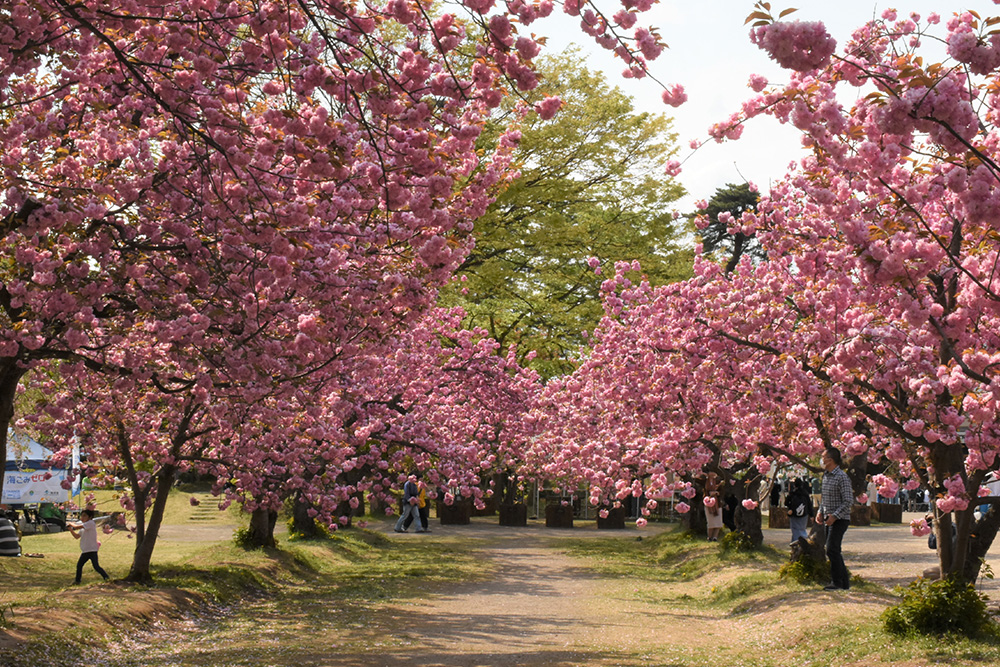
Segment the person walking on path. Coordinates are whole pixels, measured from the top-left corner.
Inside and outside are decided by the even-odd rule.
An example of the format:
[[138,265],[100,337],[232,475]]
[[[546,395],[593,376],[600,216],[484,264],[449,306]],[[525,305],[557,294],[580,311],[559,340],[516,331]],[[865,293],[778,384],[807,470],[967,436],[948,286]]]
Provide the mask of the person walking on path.
[[845,472],[841,469],[842,459],[840,451],[830,446],[824,452],[822,461],[825,472],[822,483],[821,505],[816,517],[817,522],[827,526],[826,553],[830,562],[832,582],[824,588],[828,590],[848,590],[850,586],[850,576],[842,557],[842,541],[850,522],[850,513],[853,500],[853,492],[850,480]]
[[75,584],[81,584],[83,567],[86,562],[90,561],[95,571],[102,576],[106,582],[109,578],[108,574],[101,567],[98,560],[98,552],[100,544],[97,538],[97,528],[94,519],[94,512],[89,509],[83,509],[80,514],[81,522],[68,523],[67,525],[74,538],[80,540],[81,555],[77,563]]
[[789,490],[785,501],[792,535],[791,542],[795,542],[801,538],[807,538],[808,534],[806,529],[809,518],[813,513],[813,507],[807,483],[801,479],[793,479],[789,484]]
[[[418,497],[418,506],[419,518],[424,528],[424,532],[430,532],[429,515],[429,511],[430,507],[427,492],[427,485],[422,479],[418,479],[417,485],[419,490]],[[411,514],[404,522],[403,527],[404,531],[409,528],[415,515]]]
[[403,489],[403,510],[394,528],[395,532],[405,532],[404,523],[408,517],[413,517],[417,527],[416,532],[420,533],[425,531],[425,527],[421,522],[419,511],[419,489],[417,483],[419,477],[418,473],[414,472],[409,475]]

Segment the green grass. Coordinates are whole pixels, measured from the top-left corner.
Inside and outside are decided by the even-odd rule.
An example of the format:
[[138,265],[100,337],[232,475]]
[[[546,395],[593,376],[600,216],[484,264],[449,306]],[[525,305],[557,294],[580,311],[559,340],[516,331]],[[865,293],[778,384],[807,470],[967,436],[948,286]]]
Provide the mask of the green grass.
[[[13,604],[15,629],[20,611],[34,607],[56,620],[100,616],[106,623],[94,626],[63,624],[55,632],[36,636],[10,667],[93,663],[94,647],[108,652],[106,665],[144,667],[274,664],[320,664],[332,649],[363,664],[374,655],[401,650],[420,640],[411,631],[407,609],[422,598],[494,576],[493,563],[477,556],[478,544],[459,533],[430,540],[395,540],[374,531],[351,529],[320,540],[283,540],[277,550],[242,551],[229,541],[203,542],[163,541],[154,554],[155,589],[98,584],[92,572],[81,589],[68,586],[79,548],[68,533],[28,536],[29,550],[45,551],[46,559],[0,559],[0,573],[6,585],[0,604]],[[737,554],[676,530],[651,537],[560,537],[549,542],[602,576],[610,600],[623,599],[656,613],[671,613],[688,629],[715,627],[723,629],[710,648],[663,642],[636,651],[622,646],[590,647],[625,667],[653,666],[710,667],[722,664],[746,667],[824,667],[834,664],[886,666],[891,665],[1000,665],[1000,644],[995,640],[896,638],[882,631],[877,614],[897,598],[879,586],[856,579],[850,594],[840,596],[778,577],[778,569],[787,556],[773,549]],[[122,639],[144,623],[139,602],[171,592],[178,599],[209,601],[217,611],[190,618],[183,634],[145,644],[140,658],[130,654]],[[102,564],[115,576],[125,575],[134,544],[117,533],[101,547]],[[827,616],[826,603],[841,606],[840,616]]]
[[853,661],[863,663],[867,660],[879,660],[883,664],[902,663],[926,665],[962,666],[969,665],[1000,665],[1000,643],[997,639],[971,640],[959,636],[937,637],[910,637],[901,639],[882,630],[878,622],[856,624],[844,624],[828,627],[817,627],[814,636],[815,654],[802,657],[795,667],[825,667],[832,664]]
[[[246,551],[235,546],[231,540],[210,542],[158,541],[151,566],[156,585],[153,589],[104,583],[86,566],[83,587],[71,587],[79,546],[69,533],[24,536],[23,551],[44,553],[44,558],[0,559],[0,605],[12,605],[14,628],[22,611],[32,610],[60,620],[58,631],[33,637],[11,662],[11,667],[86,663],[93,646],[116,646],[120,639],[146,623],[150,595],[169,611],[172,604],[186,600],[221,608],[234,607],[238,613],[219,615],[202,631],[219,648],[201,657],[192,645],[189,665],[244,664],[255,655],[265,664],[283,664],[273,642],[263,642],[251,628],[258,618],[273,636],[297,635],[298,650],[322,655],[329,647],[310,644],[309,637],[323,637],[334,627],[353,632],[376,624],[379,603],[423,596],[445,584],[489,576],[490,572],[458,538],[419,542],[393,541],[373,531],[353,529],[339,531],[327,539],[282,541],[279,549]],[[101,564],[115,579],[127,575],[135,542],[122,531],[101,536]],[[176,656],[144,656],[138,663],[126,653],[117,656],[115,665],[173,665]],[[174,519],[184,521],[188,490],[171,497]],[[384,638],[360,636],[350,645],[364,652]],[[83,622],[99,616],[105,623]]]
[[[622,656],[621,666],[666,665],[681,667],[713,667],[724,664],[746,667],[827,667],[831,665],[943,665],[967,667],[974,665],[1000,665],[1000,642],[996,639],[971,640],[959,637],[901,639],[883,631],[877,612],[898,600],[896,596],[882,587],[855,577],[849,599],[861,603],[856,620],[828,619],[815,601],[823,594],[816,585],[804,585],[778,575],[779,567],[788,560],[786,555],[770,547],[748,553],[730,553],[677,529],[637,542],[633,539],[576,541],[569,545],[569,553],[606,577],[628,583],[613,593],[665,608],[681,608],[701,618],[746,626],[760,625],[749,645],[735,638],[712,646],[711,651],[676,646]],[[815,621],[796,634],[775,639],[775,614],[792,622],[802,613],[814,614]],[[837,597],[822,598],[837,603]]]
[[570,543],[568,550],[571,555],[591,561],[591,567],[606,576],[639,578],[645,581],[676,582],[693,581],[723,567],[736,566],[769,571],[778,567],[787,557],[769,545],[753,552],[728,552],[720,549],[718,543],[711,543],[678,528],[638,541],[633,538],[594,540],[581,540]]

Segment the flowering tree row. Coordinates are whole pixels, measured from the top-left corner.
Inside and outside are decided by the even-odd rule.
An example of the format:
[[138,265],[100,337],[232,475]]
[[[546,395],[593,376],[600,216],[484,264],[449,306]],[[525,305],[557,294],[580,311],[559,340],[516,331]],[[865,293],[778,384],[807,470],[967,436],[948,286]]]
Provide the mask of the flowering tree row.
[[[108,469],[129,478],[140,527],[133,578],[145,580],[166,493],[178,473],[192,465],[223,472],[250,506],[272,507],[280,494],[293,489],[328,520],[331,504],[361,482],[343,482],[350,470],[383,468],[427,449],[426,437],[410,433],[417,409],[410,405],[391,425],[378,415],[402,405],[380,364],[407,347],[400,334],[438,328],[424,323],[437,291],[469,251],[469,231],[506,177],[515,135],[502,136],[489,153],[476,149],[481,128],[504,97],[537,84],[531,63],[540,44],[518,30],[554,10],[551,2],[471,0],[444,12],[412,0],[366,3],[332,1],[124,0],[68,3],[61,0],[9,0],[0,6],[0,113],[2,254],[0,277],[0,440],[13,418],[13,399],[27,372],[48,385],[39,423],[64,436],[82,435]],[[650,2],[628,2],[606,14],[586,2],[565,2],[562,10],[580,17],[586,32],[623,59],[631,75],[639,76],[662,48],[655,34],[635,23]],[[540,116],[553,115],[560,103],[553,97],[535,105]],[[401,443],[406,455],[387,454],[377,439]],[[396,387],[416,386],[401,379],[411,369],[398,367]],[[268,489],[276,477],[289,481],[282,493]],[[452,441],[454,460],[473,455]],[[312,477],[321,477],[330,492],[314,489]]]
[[[623,270],[608,282],[605,319],[593,354],[575,375],[552,387],[548,395],[557,424],[548,428],[550,446],[566,445],[549,467],[591,483],[595,501],[639,493],[641,480],[648,477],[653,493],[687,489],[685,481],[667,487],[665,471],[684,473],[750,462],[763,472],[777,462],[813,457],[825,446],[838,446],[846,455],[889,465],[878,492],[891,498],[901,485],[932,489],[941,572],[973,580],[1000,524],[995,503],[978,520],[974,515],[987,475],[1000,469],[998,275],[1000,216],[1000,97],[1000,38],[991,30],[1000,20],[965,12],[947,20],[888,12],[860,28],[840,50],[820,23],[775,22],[761,11],[751,38],[789,71],[789,82],[779,86],[753,76],[750,83],[758,93],[731,123],[764,113],[801,129],[808,156],[761,200],[756,211],[728,221],[731,231],[758,237],[769,259],[756,265],[747,259],[730,275],[708,262],[698,261],[692,281],[659,290],[629,283]],[[933,38],[946,43],[949,60],[931,63],[921,57],[922,45]]]

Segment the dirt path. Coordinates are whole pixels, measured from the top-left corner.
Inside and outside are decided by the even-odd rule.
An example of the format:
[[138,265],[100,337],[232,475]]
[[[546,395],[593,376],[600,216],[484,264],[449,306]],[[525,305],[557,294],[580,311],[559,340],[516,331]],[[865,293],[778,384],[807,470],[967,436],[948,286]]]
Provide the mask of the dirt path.
[[[778,651],[802,641],[818,621],[877,616],[886,601],[867,593],[835,594],[819,591],[768,601],[740,618],[684,601],[702,596],[710,587],[731,584],[733,572],[720,572],[694,583],[637,584],[625,579],[604,578],[564,552],[564,539],[606,539],[616,534],[595,530],[549,531],[542,528],[512,529],[476,524],[443,530],[465,532],[469,540],[482,542],[476,548],[479,558],[496,568],[496,576],[489,581],[458,585],[423,599],[385,606],[378,625],[398,631],[383,653],[332,656],[321,663],[326,667],[398,666],[407,667],[440,667],[577,666],[689,664],[685,657],[699,653],[706,645],[735,658],[746,651]],[[632,540],[640,534],[633,529],[618,535]],[[789,604],[798,610],[790,623]],[[661,529],[653,526],[642,533],[648,535]],[[428,539],[417,535],[394,539]],[[782,539],[776,530],[772,540]]]
[[[435,526],[432,535],[392,534],[390,521],[372,526],[393,540],[418,542],[445,540],[473,553],[491,576],[484,580],[437,584],[423,597],[368,604],[360,615],[314,589],[287,592],[276,599],[258,599],[213,619],[192,619],[122,644],[109,661],[84,663],[134,667],[217,667],[221,665],[294,667],[679,667],[704,663],[706,646],[718,665],[799,665],[815,630],[841,622],[861,623],[875,619],[888,602],[885,595],[870,588],[847,593],[810,590],[777,592],[733,613],[731,604],[711,605],[701,603],[717,590],[729,590],[752,570],[725,567],[687,582],[682,578],[639,582],[627,577],[601,575],[586,561],[567,555],[568,541],[618,539],[630,541],[659,532],[664,527],[652,525],[643,530],[599,531],[591,527],[564,531],[550,530],[536,524],[525,528],[502,528],[485,519],[468,526]],[[853,572],[883,586],[907,582],[933,561],[933,553],[903,525],[851,529],[845,542],[845,556]],[[787,530],[765,530],[765,541],[780,547],[785,543]],[[443,558],[437,567],[445,569],[449,563]]]
[[495,577],[491,581],[461,586],[423,601],[388,608],[389,627],[409,628],[402,633],[408,645],[403,651],[395,652],[381,663],[366,664],[475,666],[480,665],[578,665],[592,663],[597,656],[589,646],[602,630],[604,619],[592,603],[602,584],[599,579],[557,550],[540,546],[537,539],[514,538],[481,552],[481,558],[490,560],[497,568]]

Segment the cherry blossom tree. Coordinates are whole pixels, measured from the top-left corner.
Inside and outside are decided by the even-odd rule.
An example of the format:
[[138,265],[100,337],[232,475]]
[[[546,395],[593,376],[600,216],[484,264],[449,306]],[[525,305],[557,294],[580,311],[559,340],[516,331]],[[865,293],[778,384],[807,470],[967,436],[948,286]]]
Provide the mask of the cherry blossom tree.
[[[158,337],[184,339],[189,327],[226,330],[230,346],[258,360],[283,341],[293,331],[275,331],[295,320],[303,327],[292,338],[307,358],[311,339],[331,356],[348,354],[359,339],[381,337],[433,302],[433,286],[444,281],[465,255],[468,231],[503,175],[509,142],[501,139],[496,161],[474,149],[482,123],[508,90],[528,90],[537,83],[530,64],[540,45],[517,29],[553,11],[550,2],[508,2],[500,12],[490,0],[466,2],[457,13],[433,13],[421,3],[399,0],[373,5],[318,1],[260,3],[195,0],[169,5],[139,1],[66,3],[59,0],[13,0],[4,4],[0,62],[0,139],[4,147],[1,212],[5,257],[0,292],[4,324],[0,346],[0,439],[13,418],[13,397],[25,372],[49,359],[120,376],[132,371],[98,361],[109,345],[121,349],[135,326],[147,327],[160,316]],[[643,76],[646,62],[662,50],[655,33],[634,24],[651,2],[628,3],[611,18],[587,2],[564,3],[563,10],[580,17],[587,33],[625,60],[630,76]],[[547,98],[536,106],[542,116],[554,114],[559,100]],[[217,386],[191,369],[182,382]],[[323,366],[322,354],[314,353],[305,372]],[[673,89],[669,102],[679,103],[683,92]]]
[[[342,366],[342,374],[301,396],[302,406],[292,410],[270,410],[254,419],[260,426],[244,433],[252,443],[241,452],[229,452],[217,458],[234,463],[213,470],[219,480],[217,491],[237,499],[260,516],[254,542],[272,544],[273,518],[284,501],[291,498],[298,521],[309,531],[309,521],[318,521],[334,529],[350,524],[350,513],[368,496],[377,505],[395,505],[391,493],[413,468],[424,471],[432,488],[449,489],[478,503],[490,490],[486,480],[496,470],[515,471],[519,455],[532,431],[523,418],[539,387],[536,374],[519,366],[513,351],[500,356],[497,343],[482,331],[461,328],[461,310],[432,310],[416,326]],[[234,438],[222,449],[243,448],[246,443]],[[453,498],[449,495],[442,499],[449,505]]]
[[[659,290],[632,306],[628,290],[612,289],[606,298],[608,312],[630,316],[627,328],[611,328],[588,363],[600,370],[602,385],[621,387],[647,377],[643,391],[631,397],[642,416],[599,417],[614,424],[649,419],[658,400],[679,414],[676,433],[665,441],[687,458],[683,467],[704,467],[710,459],[703,440],[729,444],[722,461],[752,458],[759,470],[795,456],[804,461],[831,445],[851,456],[891,462],[895,470],[879,478],[880,494],[891,498],[902,485],[932,489],[941,573],[973,580],[1000,524],[996,504],[978,519],[974,513],[986,476],[1000,467],[996,423],[997,369],[996,201],[998,194],[996,93],[1000,45],[989,29],[996,21],[968,13],[953,16],[941,32],[950,60],[933,64],[920,57],[921,46],[938,28],[940,17],[901,17],[889,11],[856,31],[841,52],[820,23],[774,22],[769,13],[756,12],[752,39],[790,71],[790,83],[769,88],[760,76],[750,80],[760,95],[743,106],[745,117],[766,113],[801,129],[810,153],[792,173],[762,198],[756,212],[746,212],[729,227],[760,239],[769,259],[756,267],[747,262],[731,275],[712,262],[696,261],[694,279],[668,290]],[[667,459],[670,450],[639,455],[640,432],[630,425],[615,432],[630,456],[646,467]],[[651,383],[665,362],[681,369],[666,386]],[[720,124],[718,137],[737,136],[732,124]],[[671,432],[665,419],[650,431],[660,437]],[[841,89],[861,89],[849,106]],[[570,395],[588,386],[569,379]],[[668,343],[652,345],[657,328]],[[703,406],[696,414],[682,413],[690,405]],[[616,482],[620,493],[630,485],[624,478]],[[599,414],[615,413],[610,403]]]
[[[531,459],[544,476],[564,480],[570,487],[587,486],[593,506],[620,503],[629,496],[653,499],[642,511],[646,514],[675,493],[681,494],[680,512],[699,509],[706,473],[715,472],[742,503],[738,511],[738,528],[759,543],[762,539],[757,495],[760,483],[776,461],[802,463],[822,445],[806,438],[804,448],[798,448],[786,413],[813,385],[786,384],[782,369],[770,367],[770,353],[742,343],[727,327],[731,309],[754,304],[769,306],[772,297],[755,295],[757,285],[747,294],[747,274],[756,270],[751,266],[733,276],[712,262],[700,260],[696,279],[654,289],[635,274],[636,266],[624,264],[603,285],[606,314],[595,334],[591,353],[575,373],[547,386],[539,415],[543,436],[534,443]],[[765,310],[745,320],[744,336],[760,331],[774,314]],[[691,525],[698,526],[700,514],[696,512]]]
[[[845,435],[845,451],[893,461],[899,472],[882,479],[880,494],[893,496],[899,484],[927,486],[932,490],[942,576],[952,573],[973,581],[1000,524],[996,505],[977,520],[973,511],[987,475],[999,467],[996,418],[997,295],[995,271],[998,185],[996,87],[1000,71],[1000,43],[989,29],[996,21],[969,12],[954,15],[939,29],[939,16],[902,16],[891,10],[856,31],[838,55],[821,24],[767,24],[756,27],[752,37],[792,74],[790,84],[766,90],[749,106],[800,127],[813,155],[766,199],[759,221],[770,249],[789,258],[772,279],[793,286],[785,301],[807,338],[781,354],[795,357],[803,371],[820,381],[845,416],[837,430]],[[920,56],[923,43],[934,38],[946,43],[949,60],[930,63]],[[841,102],[840,89],[854,87],[869,93],[849,107]],[[956,541],[949,539],[953,523],[958,527]]]
[[[626,408],[615,402],[580,414],[609,424],[602,433],[622,447],[605,465],[635,459],[642,467],[666,460],[667,451],[639,455],[641,431],[630,424],[657,414],[648,406],[664,399],[672,413],[703,400],[701,414],[722,417],[735,408],[735,418],[708,424],[684,415],[668,445],[679,448],[691,470],[711,460],[701,440],[730,444],[728,457],[755,458],[759,469],[796,456],[806,461],[824,446],[836,446],[849,456],[893,464],[879,480],[880,494],[891,498],[902,485],[932,489],[941,573],[974,580],[1000,523],[994,499],[980,500],[987,475],[998,470],[997,408],[997,199],[998,195],[996,87],[1000,73],[1000,42],[989,32],[997,20],[968,13],[954,15],[942,26],[939,16],[905,16],[889,11],[856,31],[840,51],[821,24],[774,20],[768,12],[756,12],[752,39],[790,72],[790,83],[770,87],[762,77],[750,78],[759,95],[746,103],[736,123],[764,113],[800,128],[809,154],[789,176],[763,196],[757,210],[730,221],[730,229],[758,237],[770,258],[758,266],[744,265],[728,277],[713,262],[697,261],[693,280],[671,289],[657,291],[635,308],[618,288],[606,297],[609,313],[633,311],[653,324],[612,328],[584,367],[597,382],[566,379],[563,406],[599,386],[631,387],[630,382],[647,379],[642,392],[630,397],[642,416],[620,415]],[[652,383],[668,349],[695,360],[697,365],[676,374],[668,388]],[[934,63],[921,56],[924,43],[935,38],[947,46],[948,60]],[[642,328],[663,330],[669,342],[657,349]],[[718,138],[739,135],[731,121],[717,126]],[[638,476],[615,481],[619,493],[630,487]],[[665,419],[650,431],[658,436],[670,432]],[[973,509],[983,501],[992,507],[977,519]],[[674,320],[684,322],[681,332],[669,327]]]

